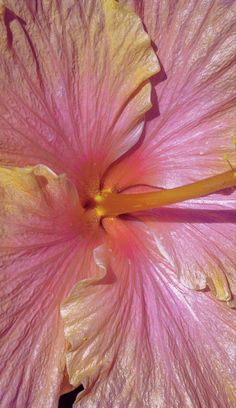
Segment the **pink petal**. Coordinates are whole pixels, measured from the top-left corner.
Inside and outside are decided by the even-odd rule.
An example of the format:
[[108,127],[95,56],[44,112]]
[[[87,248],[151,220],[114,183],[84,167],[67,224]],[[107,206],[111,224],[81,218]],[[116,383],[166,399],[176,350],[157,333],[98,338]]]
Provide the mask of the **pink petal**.
[[210,298],[207,293],[195,292],[187,289],[178,282],[171,268],[163,260],[157,249],[154,237],[142,224],[128,221],[106,220],[104,225],[110,238],[110,250],[101,249],[97,255],[98,273],[96,278],[79,283],[62,306],[62,314],[65,325],[65,334],[68,341],[67,366],[71,383],[75,386],[82,381],[86,390],[78,396],[75,407],[97,407],[106,408],[115,406],[124,407],[171,407],[175,406],[200,408],[210,406],[232,408],[235,382],[235,335],[233,327],[235,316],[230,309]]
[[158,2],[150,0],[133,0],[122,3],[132,5],[144,20],[148,32],[158,48],[158,55],[163,67],[162,72],[157,76],[155,89],[157,94],[159,114],[156,106],[146,127],[145,139],[141,147],[133,154],[113,170],[107,183],[122,188],[138,183],[146,183],[157,186],[170,187],[179,185],[206,177],[229,169],[229,165],[224,157],[226,153],[232,165],[236,164],[235,147],[233,141],[235,137],[235,119],[236,111],[234,102],[235,92],[236,73],[233,62],[235,53],[234,28],[236,17],[235,2],[228,3],[221,1],[192,1],[172,2],[166,1]]
[[[144,142],[139,149],[112,169],[106,180],[105,187],[123,189],[136,184],[146,184],[166,188],[179,186],[229,169],[229,161],[234,166],[236,158],[233,140],[235,136],[235,70],[233,64],[235,45],[233,38],[233,30],[236,13],[234,12],[235,4],[227,4],[221,1],[190,1],[178,2],[130,1],[129,6],[133,5],[145,22],[148,31],[158,47],[158,55],[168,78],[156,85],[160,115],[151,119],[147,124]],[[181,280],[191,288],[202,289],[208,286],[219,300],[229,300],[231,306],[235,306],[236,283],[235,276],[236,264],[235,260],[236,228],[234,224],[236,194],[229,196],[215,195],[203,200],[197,200],[173,207],[169,210],[161,210],[142,217],[154,229],[159,245],[165,255],[171,262]],[[224,159],[228,154],[228,162]]]
[[150,107],[150,85],[147,79],[158,71],[159,67],[156,56],[150,45],[150,40],[143,28],[141,21],[134,13],[123,8],[115,0],[88,0],[64,2],[52,1],[41,1],[37,8],[31,0],[8,0],[5,18],[1,24],[1,49],[0,72],[1,86],[0,109],[0,125],[3,130],[1,138],[1,162],[16,165],[21,165],[43,163],[58,172],[65,171],[83,189],[97,190],[102,175],[109,165],[137,141],[142,131],[144,114]]
[[59,305],[77,280],[89,276],[88,270],[93,273],[90,258],[91,248],[94,238],[87,237],[86,243],[83,237],[83,226],[78,219],[81,210],[75,189],[65,176],[57,176],[42,165],[32,168],[0,168],[0,275],[0,352],[1,356],[0,365],[0,407],[15,408],[30,407],[34,408],[57,407],[65,363],[65,343],[59,311]]
[[223,198],[219,195],[215,195],[210,198],[203,198],[167,208],[158,210],[140,215],[139,219],[143,221],[151,228],[155,235],[157,246],[167,261],[169,261],[176,272],[181,282],[188,287],[197,290],[209,288],[214,296],[221,301],[226,301],[232,307],[236,307],[236,278],[235,274],[236,266],[235,251],[236,239],[235,208],[235,199],[228,197]]

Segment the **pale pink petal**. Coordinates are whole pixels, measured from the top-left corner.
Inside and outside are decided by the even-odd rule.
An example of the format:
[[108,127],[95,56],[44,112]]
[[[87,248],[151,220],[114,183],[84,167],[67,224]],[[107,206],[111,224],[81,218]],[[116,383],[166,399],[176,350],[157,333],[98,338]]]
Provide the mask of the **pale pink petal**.
[[146,408],[157,407],[231,408],[234,404],[235,378],[235,340],[234,323],[235,315],[232,310],[213,299],[206,293],[191,291],[180,284],[172,270],[166,263],[158,252],[154,236],[140,223],[115,220],[106,220],[104,226],[110,239],[110,250],[103,248],[96,255],[98,266],[97,278],[80,282],[74,289],[62,307],[62,315],[65,326],[65,335],[68,341],[67,366],[71,383],[75,386],[82,382],[86,390],[78,396],[75,407],[94,407],[98,408],[123,407],[129,408],[138,407]]
[[5,1],[7,7],[1,21],[1,44],[0,77],[1,85],[0,108],[1,143],[0,148],[1,162],[16,165],[44,163],[56,171],[66,171],[81,189],[93,191],[98,188],[101,176],[109,164],[130,148],[137,140],[142,132],[144,114],[150,107],[150,85],[148,79],[159,70],[157,58],[150,45],[150,40],[137,15],[121,6],[114,0],[75,0],[59,2],[55,0],[34,2],[30,0]]
[[157,246],[167,261],[169,261],[176,272],[181,282],[188,287],[197,290],[208,288],[216,298],[222,301],[227,301],[228,305],[232,307],[236,307],[236,278],[235,274],[236,266],[235,250],[236,240],[236,226],[235,199],[228,197],[223,198],[219,195],[215,195],[210,198],[205,198],[154,211],[138,216],[138,218],[146,223],[152,230],[155,234]]
[[85,229],[78,217],[82,212],[75,189],[65,176],[57,176],[43,166],[23,168],[0,168],[0,334],[0,407],[21,408],[25,407],[36,408],[57,408],[65,362],[65,343],[59,311],[59,306],[76,281],[93,273],[90,248],[94,245],[94,236],[84,239]]
[[[227,155],[232,164],[236,164],[235,148],[234,144],[235,136],[235,119],[236,111],[234,102],[236,74],[234,59],[236,48],[235,38],[236,6],[235,2],[227,3],[221,0],[197,1],[160,2],[152,1],[134,1],[129,2],[130,6],[135,3],[136,9],[144,20],[147,30],[158,49],[158,55],[163,67],[155,88],[157,95],[159,114],[156,107],[151,116],[151,120],[147,123],[144,142],[137,152],[114,169],[114,174],[111,174],[109,183],[114,184],[121,188],[137,183],[149,183],[157,186],[168,187],[179,185],[229,169],[229,165],[224,156]],[[164,71],[166,79],[162,80]]]
[[[156,85],[160,115],[155,117],[154,112],[147,124],[144,142],[136,151],[111,170],[104,187],[123,189],[136,184],[146,184],[164,188],[176,187],[230,169],[230,165],[236,165],[235,144],[235,77],[236,71],[233,63],[236,47],[234,26],[236,21],[235,2],[207,1],[156,2],[147,0],[129,2],[144,20],[148,31],[158,48],[158,54],[167,78]],[[151,215],[146,214],[143,219],[149,220],[156,234],[159,244],[172,264],[181,280],[191,288],[200,289],[209,286],[220,300],[230,300],[231,306],[236,305],[232,295],[236,293],[235,274],[236,266],[235,251],[236,241],[235,210],[236,194],[218,195],[177,206],[181,210],[161,210]]]

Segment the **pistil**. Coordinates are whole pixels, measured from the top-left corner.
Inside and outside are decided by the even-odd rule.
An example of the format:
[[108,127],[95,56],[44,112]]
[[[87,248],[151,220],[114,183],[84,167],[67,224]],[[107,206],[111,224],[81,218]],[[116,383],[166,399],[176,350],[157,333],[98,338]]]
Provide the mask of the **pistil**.
[[153,209],[204,196],[214,193],[227,188],[231,188],[236,186],[236,169],[235,169],[189,184],[179,187],[153,192],[133,194],[123,194],[104,191],[95,197],[97,215],[101,217],[115,217],[119,215]]

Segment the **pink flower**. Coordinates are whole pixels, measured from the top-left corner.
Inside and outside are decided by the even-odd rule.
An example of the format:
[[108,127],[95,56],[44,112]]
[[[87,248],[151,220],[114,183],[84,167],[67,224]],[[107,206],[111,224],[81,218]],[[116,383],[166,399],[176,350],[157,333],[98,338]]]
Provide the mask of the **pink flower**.
[[[233,34],[235,2],[223,0],[194,1],[112,0],[7,0],[0,3],[0,166],[0,268],[1,272],[0,319],[1,376],[0,406],[6,408],[34,408],[57,407],[60,394],[83,383],[85,390],[78,397],[74,407],[165,408],[232,408],[235,403],[235,253],[236,233],[234,224],[235,196],[231,191],[218,191],[235,185],[233,133],[234,114],[233,103],[235,71],[233,61],[235,48]],[[161,70],[155,53],[149,39],[157,46]],[[205,181],[180,189],[168,190],[201,180]],[[150,95],[154,103],[144,122],[144,115],[151,108]]]

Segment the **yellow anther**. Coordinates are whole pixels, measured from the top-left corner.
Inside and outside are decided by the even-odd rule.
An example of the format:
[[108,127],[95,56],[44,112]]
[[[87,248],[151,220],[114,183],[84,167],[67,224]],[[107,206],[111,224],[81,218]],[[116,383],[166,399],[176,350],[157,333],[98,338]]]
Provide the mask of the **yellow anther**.
[[113,191],[109,188],[106,189],[103,189],[101,193],[97,194],[94,198],[94,200],[96,203],[100,203],[104,201],[104,200],[108,193],[109,194]]
[[104,217],[105,213],[104,209],[100,207],[97,207],[96,209],[96,213],[97,217],[100,217],[98,218],[103,217]]
[[104,201],[104,196],[100,195],[102,194],[98,194],[94,197],[94,201],[97,203],[102,203],[100,202]]

